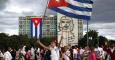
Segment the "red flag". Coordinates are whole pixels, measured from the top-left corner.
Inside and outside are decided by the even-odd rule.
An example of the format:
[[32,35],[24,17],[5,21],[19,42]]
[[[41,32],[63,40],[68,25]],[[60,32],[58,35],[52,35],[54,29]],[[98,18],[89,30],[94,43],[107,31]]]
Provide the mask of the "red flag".
[[32,21],[34,24],[36,28],[40,22],[42,19],[43,18],[32,18]]
[[68,6],[68,3],[64,0],[50,0],[48,6],[48,8],[60,7],[64,6]]

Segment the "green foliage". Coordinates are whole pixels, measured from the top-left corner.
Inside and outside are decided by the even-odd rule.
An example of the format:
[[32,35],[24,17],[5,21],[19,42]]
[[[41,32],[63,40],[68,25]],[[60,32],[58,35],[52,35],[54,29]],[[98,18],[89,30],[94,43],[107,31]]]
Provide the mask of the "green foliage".
[[[21,46],[25,45],[29,47],[33,46],[37,47],[41,45],[38,45],[37,40],[35,38],[31,38],[31,39],[27,37],[29,36],[25,35],[15,35],[9,36],[9,35],[4,33],[0,33],[0,48],[8,47],[15,48],[17,51]],[[41,39],[40,39],[43,44],[47,46],[49,45],[52,39],[52,37],[46,37]]]
[[79,42],[78,45],[79,47],[83,47],[87,46],[87,40],[84,38],[82,38],[82,39],[77,42]]
[[45,37],[39,40],[45,45],[48,46],[50,43],[52,39],[51,37]]
[[9,38],[7,34],[1,33],[0,34],[0,47],[4,47],[7,46],[8,41],[7,43],[7,41]]
[[88,44],[89,46],[94,47],[98,44],[101,45],[108,41],[107,38],[106,38],[102,36],[98,36],[98,32],[97,32],[94,30],[90,30],[89,32],[84,35],[84,37],[80,40],[79,41],[78,45],[82,47],[88,46],[87,45],[87,35],[88,33],[88,41],[89,39]]
[[30,47],[30,41],[29,43],[30,40],[27,35],[20,35],[20,38],[19,38],[21,42],[20,43],[25,45],[29,47]]
[[7,46],[14,48],[17,47],[16,49],[20,47],[18,47],[19,45],[18,40],[18,36],[17,35],[13,35],[8,37],[10,38],[7,40]]
[[0,33],[0,48],[9,47],[17,49],[21,46],[23,45],[30,46],[30,42],[28,41],[30,41],[28,37],[26,36],[28,35],[21,35],[17,36],[19,35],[14,35],[10,36],[4,33]]

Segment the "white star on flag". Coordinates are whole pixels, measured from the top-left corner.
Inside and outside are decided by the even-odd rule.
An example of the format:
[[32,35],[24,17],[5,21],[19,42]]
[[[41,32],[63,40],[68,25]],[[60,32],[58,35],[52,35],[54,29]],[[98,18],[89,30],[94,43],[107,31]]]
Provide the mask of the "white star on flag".
[[55,0],[58,2],[60,2],[60,0]]
[[38,23],[37,19],[36,21],[35,19],[35,23]]

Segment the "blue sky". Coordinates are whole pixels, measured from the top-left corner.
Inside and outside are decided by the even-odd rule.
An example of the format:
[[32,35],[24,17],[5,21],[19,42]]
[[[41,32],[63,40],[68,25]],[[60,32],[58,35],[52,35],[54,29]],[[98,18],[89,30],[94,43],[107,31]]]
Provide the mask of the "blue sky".
[[[18,32],[18,17],[21,16],[31,15],[35,15],[39,16],[43,14],[45,8],[46,0],[0,0],[0,32],[2,32],[6,33],[10,35],[16,34],[17,36]],[[90,29],[94,29],[98,31],[99,33],[99,35],[101,35],[105,36],[110,39],[115,39],[115,6],[114,8],[115,4],[115,0],[94,0],[94,6],[93,11],[92,18],[89,22],[90,25],[89,26]],[[84,20],[84,34],[86,31],[86,25]],[[49,13],[53,14],[55,12],[48,11],[48,15]]]

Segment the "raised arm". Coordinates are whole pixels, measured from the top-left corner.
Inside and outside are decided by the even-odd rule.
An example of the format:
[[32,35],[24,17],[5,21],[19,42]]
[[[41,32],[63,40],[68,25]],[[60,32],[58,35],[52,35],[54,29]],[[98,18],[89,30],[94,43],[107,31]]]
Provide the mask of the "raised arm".
[[63,36],[61,36],[61,38],[59,42],[58,47],[60,47],[60,45],[63,39]]
[[46,49],[48,49],[50,48],[46,46],[39,41],[41,40],[36,41],[40,44],[39,45]]

